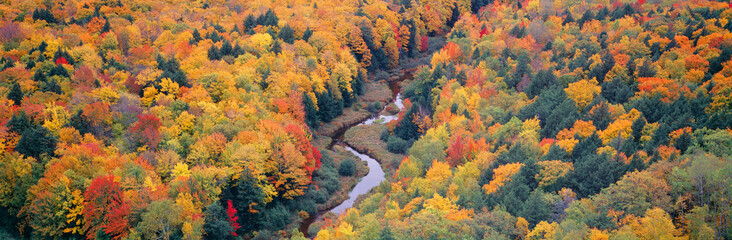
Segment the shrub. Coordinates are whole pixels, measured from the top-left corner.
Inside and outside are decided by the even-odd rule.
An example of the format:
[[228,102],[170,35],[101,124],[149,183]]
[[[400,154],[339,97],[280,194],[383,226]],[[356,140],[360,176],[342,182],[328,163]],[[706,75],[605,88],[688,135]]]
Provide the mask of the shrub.
[[412,143],[411,141],[405,140],[395,136],[390,136],[388,139],[387,143],[387,147],[388,151],[393,152],[391,153],[404,154],[408,150]]
[[349,158],[344,160],[340,163],[338,170],[338,173],[343,176],[352,176],[354,175],[356,166],[355,165],[355,161],[352,159]]

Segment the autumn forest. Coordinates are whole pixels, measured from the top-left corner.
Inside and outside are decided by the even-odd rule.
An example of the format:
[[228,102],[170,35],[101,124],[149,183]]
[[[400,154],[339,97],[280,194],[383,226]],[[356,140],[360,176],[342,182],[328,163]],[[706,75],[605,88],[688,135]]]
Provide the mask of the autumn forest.
[[[293,0],[0,0],[0,239],[186,239],[594,239],[732,239],[732,2],[699,0]],[[368,180],[371,186],[352,196]]]

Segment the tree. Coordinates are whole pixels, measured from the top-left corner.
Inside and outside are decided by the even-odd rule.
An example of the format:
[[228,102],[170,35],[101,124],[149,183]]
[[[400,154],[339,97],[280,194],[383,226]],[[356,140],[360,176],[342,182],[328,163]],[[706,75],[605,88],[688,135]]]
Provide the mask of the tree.
[[17,82],[15,83],[14,83],[11,89],[8,93],[7,95],[7,99],[12,100],[13,100],[14,104],[14,105],[19,106],[21,105],[21,102],[23,98],[23,93],[21,89],[20,90],[20,86]]
[[227,202],[227,206],[226,213],[228,217],[228,221],[231,227],[232,231],[228,232],[233,236],[238,236],[236,232],[237,229],[241,228],[241,227],[238,222],[238,216],[236,216],[237,211],[233,206],[232,200],[228,200]]
[[217,201],[206,207],[206,209],[204,212],[205,224],[204,222],[205,238],[208,239],[234,239],[234,236],[231,234],[234,230],[228,220],[227,212]]
[[115,175],[99,176],[92,180],[89,186],[84,193],[84,200],[85,198],[83,213],[85,221],[84,224],[84,229],[86,233],[87,239],[94,239],[101,234],[106,234],[114,239],[118,239],[126,237],[130,228],[128,216],[130,208],[124,198],[122,190],[118,182],[114,181]]
[[312,100],[307,94],[303,93],[303,104],[305,112],[305,123],[312,129],[317,129],[320,123],[318,111],[315,105]]
[[142,214],[142,221],[138,224],[137,229],[148,239],[158,239],[169,240],[174,233],[178,232],[182,223],[181,218],[181,214],[182,210],[180,206],[167,199],[154,201],[147,207],[147,211]]
[[527,53],[522,53],[518,58],[517,60],[518,62],[516,66],[515,70],[511,78],[507,79],[506,82],[509,88],[516,88],[520,81],[521,82],[525,75],[530,75],[531,73],[531,68],[529,65],[530,59]]
[[519,215],[527,220],[532,228],[541,221],[548,220],[551,214],[550,206],[544,199],[544,193],[539,190],[534,190],[524,204],[523,209],[519,214]]
[[56,137],[51,134],[45,127],[39,126],[26,128],[22,133],[21,137],[18,141],[17,145],[15,146],[15,150],[20,153],[38,159],[44,154],[50,157],[54,157],[54,152],[56,148]]
[[312,35],[313,33],[313,31],[308,27],[303,33],[302,40],[304,40],[305,42],[309,42],[308,41]]
[[285,42],[289,44],[295,43],[294,42],[295,38],[293,29],[288,25],[281,27],[277,37],[281,39]]
[[152,149],[156,149],[161,139],[158,129],[162,124],[159,118],[154,115],[150,114],[142,114],[137,116],[138,120],[130,129],[130,133],[138,139],[140,143],[146,145]]

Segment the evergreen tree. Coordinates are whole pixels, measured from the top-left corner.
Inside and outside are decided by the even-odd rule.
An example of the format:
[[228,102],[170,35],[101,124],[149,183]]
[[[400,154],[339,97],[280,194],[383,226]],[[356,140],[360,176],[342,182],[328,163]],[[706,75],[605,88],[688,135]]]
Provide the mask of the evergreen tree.
[[32,78],[32,80],[36,81],[37,82],[45,82],[47,81],[47,77],[46,76],[41,68],[38,68],[35,72]]
[[552,70],[540,70],[525,89],[524,93],[525,92],[530,99],[538,95],[542,91],[546,88],[553,86],[558,85],[556,78]]
[[281,39],[286,43],[290,44],[294,43],[295,38],[293,29],[288,25],[284,25],[280,30],[277,37]]
[[6,124],[6,125],[10,131],[14,132],[19,134],[22,133],[27,129],[34,127],[34,125],[25,113],[24,111],[19,111],[18,113],[14,114],[11,118]]
[[47,83],[43,88],[42,91],[47,92],[52,92],[58,94],[64,94],[64,92],[61,87],[57,82],[56,79],[53,79]]
[[208,206],[207,206],[203,214],[204,219],[204,223],[203,227],[205,231],[205,239],[235,239],[231,232],[235,229],[233,229],[228,221],[228,217],[224,208],[217,202],[215,202]]
[[405,113],[403,118],[399,121],[397,125],[394,129],[394,135],[400,138],[407,140],[417,139],[420,135],[419,131],[419,127],[414,123],[413,119],[418,113],[419,108],[417,104],[413,104],[411,108]]
[[270,50],[272,53],[279,54],[281,52],[282,48],[279,40],[275,40]]
[[644,117],[640,116],[633,122],[631,126],[633,139],[635,142],[639,142],[642,135],[642,131],[646,124],[646,121]]
[[410,33],[409,40],[406,47],[408,54],[409,57],[415,57],[418,52],[417,37],[417,31],[416,26],[414,22],[414,20],[410,20],[409,23],[409,29]]
[[328,90],[322,93],[318,94],[317,99],[318,97],[318,110],[319,108],[318,115],[319,119],[324,122],[329,122],[333,119],[339,115],[337,108],[338,103],[334,98],[332,94],[330,88]]
[[312,35],[313,34],[312,30],[308,27],[304,32],[302,37],[302,41],[303,40],[307,42]]
[[70,77],[70,76],[67,70],[61,65],[57,65],[56,67],[52,68],[52,70],[50,72],[50,76],[53,76],[68,77],[66,78]]
[[212,60],[220,60],[221,58],[220,54],[216,46],[213,45],[208,49],[207,54],[208,58]]
[[222,44],[222,46],[220,50],[220,55],[223,56],[228,56],[233,55],[233,48],[231,44],[228,40],[224,40]]
[[610,102],[614,104],[622,104],[626,102],[630,98],[634,95],[634,90],[629,86],[623,83],[619,77],[615,77],[612,81],[603,82],[601,86],[602,86],[601,92],[602,96]]
[[193,34],[192,32],[193,39],[195,42],[196,43],[200,42],[200,41],[204,39],[201,36],[199,31],[197,30],[199,29],[194,29]]
[[303,93],[303,102],[305,113],[305,121],[308,126],[313,129],[317,129],[319,125],[320,120],[319,119],[318,111],[315,106],[313,102],[307,94]]
[[529,196],[529,197],[524,204],[522,210],[519,215],[527,220],[532,228],[541,221],[549,220],[551,213],[550,205],[544,200],[544,193],[539,190],[534,190]]
[[56,139],[45,127],[39,126],[37,127],[32,127],[24,130],[15,148],[15,150],[19,153],[39,159],[41,155],[46,154],[51,157],[54,156],[54,153],[56,145]]
[[19,84],[17,82],[15,83],[14,83],[11,89],[8,93],[7,95],[7,99],[12,100],[16,106],[20,106],[23,98],[23,93],[21,89]]
[[251,14],[247,16],[244,22],[244,32],[247,34],[253,34],[254,32],[254,28],[257,24],[257,22],[256,18],[252,15]]
[[109,32],[111,29],[111,27],[107,18],[105,16],[105,24],[104,24],[102,29],[101,32],[104,33]]
[[518,58],[518,62],[514,73],[511,78],[506,81],[506,85],[507,84],[509,88],[513,88],[517,87],[518,83],[522,80],[525,75],[531,74],[531,69],[529,65],[530,59],[528,55],[529,54],[522,53]]
[[455,4],[454,2],[450,19],[448,19],[447,23],[446,23],[449,28],[452,28],[459,18],[460,16],[460,12],[456,2]]
[[381,232],[379,240],[396,240],[394,237],[392,232],[390,228],[387,224]]

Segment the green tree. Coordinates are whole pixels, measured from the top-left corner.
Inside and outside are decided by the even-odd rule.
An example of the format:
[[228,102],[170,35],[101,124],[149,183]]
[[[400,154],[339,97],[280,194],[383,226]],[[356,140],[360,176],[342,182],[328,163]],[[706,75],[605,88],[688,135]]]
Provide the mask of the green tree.
[[539,190],[534,190],[529,196],[529,197],[524,204],[523,209],[519,214],[519,215],[527,220],[532,228],[541,221],[548,220],[551,214],[551,210],[549,205],[544,199],[544,193]]
[[41,155],[46,154],[51,157],[54,156],[54,152],[56,147],[56,139],[46,128],[41,126],[26,128],[22,133],[21,138],[19,139],[15,149],[19,153],[39,159]]
[[303,102],[305,113],[305,123],[312,129],[317,129],[320,123],[318,111],[315,105],[308,95],[303,93]]
[[147,212],[142,214],[142,221],[138,224],[137,228],[147,239],[158,239],[169,240],[173,234],[177,234],[180,230],[180,226],[182,223],[181,214],[182,210],[180,206],[168,199],[165,199],[153,202],[147,207]]
[[19,84],[17,82],[15,83],[14,83],[11,89],[8,93],[7,95],[7,99],[12,100],[16,106],[20,106],[23,98],[23,93],[21,89]]
[[286,43],[290,44],[294,43],[295,38],[293,29],[288,25],[284,25],[280,30],[277,37],[281,39]]

